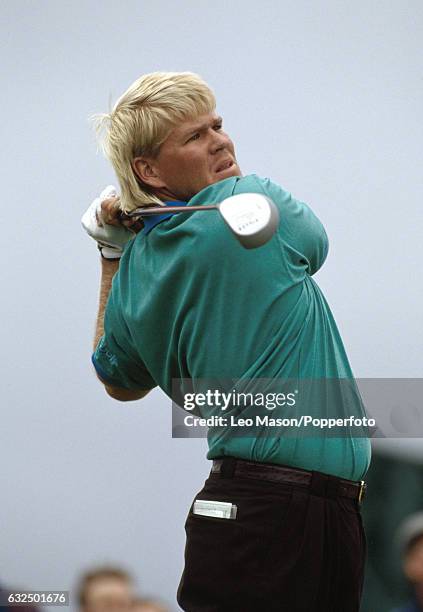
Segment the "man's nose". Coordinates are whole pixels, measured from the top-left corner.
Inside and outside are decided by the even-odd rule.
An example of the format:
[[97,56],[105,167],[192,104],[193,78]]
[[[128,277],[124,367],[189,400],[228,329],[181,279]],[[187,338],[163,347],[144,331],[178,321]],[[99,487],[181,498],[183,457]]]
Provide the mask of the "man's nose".
[[218,131],[213,131],[213,136],[211,142],[211,149],[213,153],[214,153],[222,149],[227,147],[230,141],[229,137],[224,133],[216,132]]

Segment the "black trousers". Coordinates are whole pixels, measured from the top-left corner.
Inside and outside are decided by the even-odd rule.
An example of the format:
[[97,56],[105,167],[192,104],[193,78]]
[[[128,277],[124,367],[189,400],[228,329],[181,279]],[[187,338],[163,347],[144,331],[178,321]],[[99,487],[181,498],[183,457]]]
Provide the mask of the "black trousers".
[[326,480],[335,478],[315,471],[311,487],[236,477],[226,474],[211,474],[195,499],[231,502],[237,506],[237,516],[235,520],[196,515],[190,510],[185,526],[186,532],[185,567],[178,590],[177,600],[183,611],[190,612],[359,612],[366,552],[366,542],[358,502],[345,497],[326,497]]

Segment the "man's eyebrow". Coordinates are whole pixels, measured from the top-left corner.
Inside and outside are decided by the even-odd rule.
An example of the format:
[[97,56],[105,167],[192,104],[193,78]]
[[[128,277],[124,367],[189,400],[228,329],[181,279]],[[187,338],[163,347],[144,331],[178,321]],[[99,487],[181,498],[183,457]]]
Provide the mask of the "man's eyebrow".
[[[186,130],[182,133],[182,138],[183,138],[197,131],[200,131],[205,129],[209,126],[209,122],[205,122],[205,123],[195,125],[192,127]],[[223,118],[220,116],[217,117],[212,120],[212,125],[223,122]]]

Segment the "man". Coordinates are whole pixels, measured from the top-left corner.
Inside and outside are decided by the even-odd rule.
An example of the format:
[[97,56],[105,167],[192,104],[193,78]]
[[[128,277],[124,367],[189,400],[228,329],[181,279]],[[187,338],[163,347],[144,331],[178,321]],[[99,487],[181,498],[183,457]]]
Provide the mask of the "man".
[[[97,374],[111,397],[124,401],[142,398],[157,385],[172,397],[172,381],[215,379],[249,380],[310,379],[352,379],[352,373],[333,317],[317,284],[311,278],[324,262],[328,248],[326,232],[312,210],[273,182],[255,175],[242,176],[231,139],[224,131],[211,89],[197,76],[190,73],[155,73],[139,78],[117,102],[111,114],[99,117],[99,130],[106,128],[105,152],[113,163],[121,188],[120,203],[111,189],[94,202],[83,218],[84,227],[98,241],[102,256],[102,280],[93,361]],[[186,611],[238,611],[266,610],[358,612],[361,595],[365,555],[365,541],[359,506],[364,488],[360,482],[370,462],[369,441],[347,433],[342,437],[309,437],[274,435],[238,436],[230,426],[218,430],[210,429],[208,458],[214,460],[210,476],[192,504],[186,523],[185,568],[178,591],[178,604]],[[275,237],[259,249],[248,251],[237,242],[217,214],[199,212],[146,218],[141,232],[118,228],[117,208],[126,212],[150,204],[207,205],[240,193],[261,193],[271,198],[279,209],[280,223]],[[338,416],[349,414],[342,400],[336,406]]]
[[81,578],[78,588],[78,599],[81,612],[131,612],[135,598],[131,576],[126,571],[113,567],[101,567],[85,573]]

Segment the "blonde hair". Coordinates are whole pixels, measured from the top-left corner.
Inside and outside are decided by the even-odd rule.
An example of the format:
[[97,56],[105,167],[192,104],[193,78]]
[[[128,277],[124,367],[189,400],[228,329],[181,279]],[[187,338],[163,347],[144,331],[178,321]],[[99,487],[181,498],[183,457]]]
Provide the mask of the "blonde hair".
[[128,212],[146,204],[162,204],[161,200],[152,194],[150,188],[140,180],[133,170],[132,161],[137,156],[157,157],[161,145],[175,126],[186,119],[196,119],[199,115],[211,112],[215,109],[216,101],[212,91],[199,75],[189,72],[155,72],[144,75],[137,79],[117,101],[110,113],[97,114],[92,117],[101,150],[113,165],[120,185],[121,197],[121,209]]

